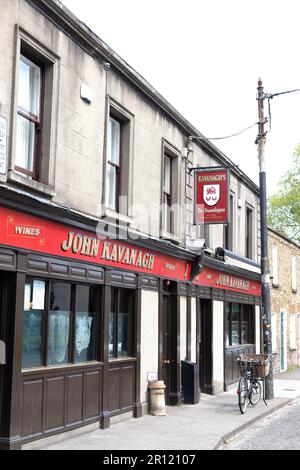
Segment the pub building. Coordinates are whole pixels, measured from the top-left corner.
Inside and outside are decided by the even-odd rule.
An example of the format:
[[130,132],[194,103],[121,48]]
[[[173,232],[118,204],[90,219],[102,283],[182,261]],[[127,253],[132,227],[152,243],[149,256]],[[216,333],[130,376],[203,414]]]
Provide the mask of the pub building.
[[[104,429],[120,419],[139,418],[149,412],[148,380],[164,380],[167,405],[177,405],[186,401],[186,386],[216,395],[230,388],[239,379],[235,358],[243,352],[261,352],[261,305],[259,210],[259,189],[249,178],[177,111],[145,80],[76,17],[58,0],[3,0],[0,34],[0,60],[5,59],[5,66],[0,67],[0,442],[0,449],[18,449],[30,442],[86,426]],[[211,173],[197,174],[206,206],[192,206],[199,203],[191,167],[215,167]],[[137,222],[128,208],[141,204],[145,213],[152,202],[155,210],[148,219]],[[194,383],[183,381],[184,366],[193,366]],[[183,208],[182,218],[169,210],[174,206]],[[128,207],[120,206],[121,195],[128,198]],[[202,207],[210,222],[203,227]],[[187,137],[199,135],[202,139],[193,141]]]
[[211,257],[203,252],[200,258],[185,250],[166,246],[150,239],[134,244],[120,241],[97,238],[92,226],[77,218],[71,221],[69,216],[49,211],[44,217],[45,207],[26,207],[23,201],[7,201],[0,209],[1,226],[0,241],[1,335],[7,346],[7,364],[1,367],[1,405],[1,444],[1,448],[18,448],[26,442],[99,421],[104,429],[116,415],[126,413],[130,416],[141,417],[148,409],[147,383],[150,372],[166,382],[166,402],[171,405],[182,404],[181,373],[181,361],[186,359],[200,365],[200,391],[212,394],[221,392],[237,380],[238,376],[235,360],[239,353],[254,352],[260,340],[259,309],[261,292],[258,266],[223,249],[217,250],[217,256]]

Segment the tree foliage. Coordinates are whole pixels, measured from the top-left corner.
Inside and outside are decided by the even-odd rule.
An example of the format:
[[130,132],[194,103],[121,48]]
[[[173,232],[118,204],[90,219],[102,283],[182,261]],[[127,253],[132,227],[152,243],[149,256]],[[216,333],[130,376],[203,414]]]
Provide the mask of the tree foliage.
[[268,225],[296,242],[300,244],[300,144],[298,144],[295,149],[292,168],[281,178],[278,192],[269,198],[268,205]]

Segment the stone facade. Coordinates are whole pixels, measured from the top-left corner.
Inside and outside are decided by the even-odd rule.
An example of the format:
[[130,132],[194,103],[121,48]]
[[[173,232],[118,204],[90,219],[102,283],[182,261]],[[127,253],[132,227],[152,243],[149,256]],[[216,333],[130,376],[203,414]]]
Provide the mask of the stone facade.
[[[186,175],[186,163],[182,155],[182,149],[187,146],[187,136],[201,134],[186,120],[136,72],[132,69],[113,51],[91,32],[58,1],[50,0],[2,0],[2,27],[0,33],[0,115],[7,121],[7,173],[0,176],[0,184],[44,199],[48,203],[63,207],[91,218],[100,219],[105,215],[121,218],[132,229],[157,238],[164,237],[184,247],[188,238],[203,238],[200,228],[193,227],[193,175]],[[41,176],[38,181],[31,179],[15,170],[17,107],[20,51],[24,47],[35,52],[46,68],[45,107],[46,111],[43,144]],[[259,221],[259,199],[257,186],[210,142],[204,138],[192,141],[188,158],[191,166],[228,166],[231,171],[230,189],[234,202],[233,252],[245,257],[245,224],[246,204],[252,208],[254,213],[253,260],[259,260],[260,250]],[[123,192],[128,198],[128,207],[116,214],[112,214],[104,208],[106,188],[106,167],[107,119],[111,111],[126,123],[126,163],[123,169]],[[175,232],[171,236],[163,231],[160,209],[162,198],[163,156],[166,149],[171,152],[176,165],[173,177],[174,203],[182,207],[187,203],[187,208],[177,221]],[[223,245],[224,227],[216,225],[208,229],[210,249]],[[145,218],[143,208],[136,217],[135,208],[151,206],[150,216]],[[87,86],[91,95],[91,101],[82,98],[82,86]],[[58,14],[69,23],[57,25]]]
[[268,235],[271,278],[271,298],[273,359],[275,373],[300,364],[300,247],[287,238],[270,229]]

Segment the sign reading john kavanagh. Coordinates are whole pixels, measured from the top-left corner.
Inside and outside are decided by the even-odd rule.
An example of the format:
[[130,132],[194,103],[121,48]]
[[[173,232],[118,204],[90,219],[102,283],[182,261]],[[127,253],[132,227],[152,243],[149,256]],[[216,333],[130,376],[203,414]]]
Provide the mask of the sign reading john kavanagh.
[[208,168],[195,171],[195,224],[225,224],[229,223],[229,170],[221,168],[217,169],[212,169]]

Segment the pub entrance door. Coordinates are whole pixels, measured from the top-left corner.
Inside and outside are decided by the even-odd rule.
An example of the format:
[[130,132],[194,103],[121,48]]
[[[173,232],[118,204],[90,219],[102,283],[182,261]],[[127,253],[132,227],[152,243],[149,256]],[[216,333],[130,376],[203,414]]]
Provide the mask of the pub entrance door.
[[177,360],[177,296],[171,292],[164,292],[162,296],[160,312],[160,345],[159,372],[160,380],[163,380],[166,386],[165,396],[167,405],[177,404],[178,396],[178,388],[181,384],[178,384],[178,369],[180,365]]
[[212,369],[213,365],[212,356],[212,350],[213,346],[212,341],[212,304],[211,300],[201,299],[199,300],[200,304],[200,332],[199,355],[200,383],[200,388],[203,393],[213,394],[213,389],[212,384],[213,376]]

